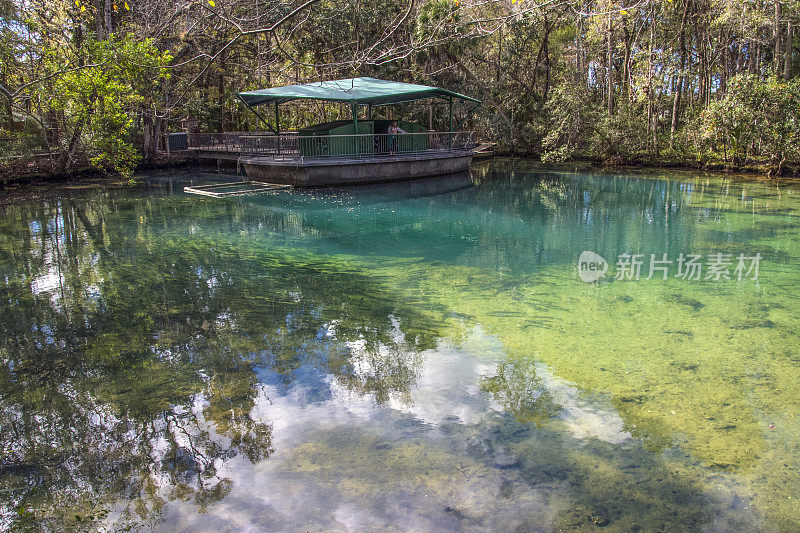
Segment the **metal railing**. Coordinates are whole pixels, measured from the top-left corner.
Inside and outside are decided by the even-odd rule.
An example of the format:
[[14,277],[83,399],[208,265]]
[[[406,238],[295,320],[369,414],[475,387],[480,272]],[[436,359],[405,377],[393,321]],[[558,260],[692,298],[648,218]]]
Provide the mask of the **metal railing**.
[[164,135],[166,150],[169,152],[175,152],[189,149],[188,148],[188,134],[185,132],[179,132],[175,133],[168,133]]
[[424,132],[420,133],[390,134],[315,135],[311,136],[287,135],[241,135],[239,139],[241,154],[247,156],[267,156],[280,159],[317,158],[364,158],[397,155],[422,155],[436,153],[465,152],[470,151],[475,147],[474,132]]
[[237,153],[246,156],[264,156],[282,159],[319,158],[362,158],[397,155],[422,155],[435,153],[471,151],[475,146],[474,132],[464,131],[460,132],[431,132],[395,134],[319,135],[301,136],[294,132],[278,135],[263,133],[230,132],[226,133],[188,133],[186,140],[189,149]]
[[242,146],[241,137],[247,135],[252,135],[252,133],[246,132],[209,133],[195,132],[191,132],[187,134],[187,144],[190,149],[196,149],[212,151],[233,152],[241,152]]

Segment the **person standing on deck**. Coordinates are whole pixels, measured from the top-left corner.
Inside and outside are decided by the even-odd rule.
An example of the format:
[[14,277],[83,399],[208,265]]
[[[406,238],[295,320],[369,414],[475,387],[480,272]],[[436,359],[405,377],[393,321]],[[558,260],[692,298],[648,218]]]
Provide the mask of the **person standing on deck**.
[[389,138],[390,146],[390,152],[393,154],[398,151],[398,134],[406,134],[406,132],[398,126],[398,121],[392,121],[387,131],[390,136]]

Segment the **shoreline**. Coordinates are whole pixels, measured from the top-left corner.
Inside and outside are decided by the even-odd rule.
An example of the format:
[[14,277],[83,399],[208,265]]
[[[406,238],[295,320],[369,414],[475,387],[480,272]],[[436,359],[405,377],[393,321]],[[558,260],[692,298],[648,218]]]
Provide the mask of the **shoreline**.
[[[760,183],[774,183],[778,185],[800,185],[800,173],[786,173],[780,176],[769,176],[768,170],[754,166],[739,168],[704,168],[700,166],[667,162],[639,164],[631,161],[615,163],[604,162],[598,159],[586,157],[572,159],[562,162],[549,163],[538,161],[542,169],[605,172],[612,174],[657,172],[661,173],[672,172],[683,174],[691,173],[741,181],[748,181]],[[537,160],[537,156],[526,156],[500,153],[482,161],[488,161],[501,158],[527,160]],[[787,166],[784,168],[794,170],[794,167]]]
[[[475,161],[473,165],[485,164],[496,159],[508,159],[535,162],[543,171],[602,172],[612,174],[629,173],[675,173],[683,175],[690,173],[742,182],[767,183],[779,186],[800,186],[800,174],[794,173],[777,176],[769,176],[768,172],[752,167],[729,169],[710,169],[684,164],[677,164],[666,162],[662,164],[638,164],[631,162],[625,162],[612,164],[591,158],[577,158],[563,162],[547,163],[540,161],[537,157],[508,154],[496,154],[491,157]],[[24,174],[13,175],[0,181],[0,191],[5,192],[20,187],[47,187],[52,185],[65,184],[71,186],[107,184],[114,185],[130,182],[117,173],[107,172],[92,168],[88,168],[69,173],[48,173],[40,171]],[[134,171],[133,181],[138,173],[155,170],[167,170],[193,168],[201,166],[194,160],[187,158],[172,160],[160,160],[140,165]]]
[[[35,168],[28,172],[21,172],[13,173],[11,169],[6,169],[0,166],[0,172],[9,172],[8,176],[3,175],[0,181],[0,191],[14,186],[29,185],[37,186],[58,183],[67,183],[86,179],[93,182],[106,181],[118,181],[124,178],[117,172],[110,172],[90,167],[70,172],[49,172],[45,166]],[[176,157],[172,160],[160,159],[138,165],[133,172],[134,176],[139,173],[150,170],[185,168],[195,163],[188,157]]]

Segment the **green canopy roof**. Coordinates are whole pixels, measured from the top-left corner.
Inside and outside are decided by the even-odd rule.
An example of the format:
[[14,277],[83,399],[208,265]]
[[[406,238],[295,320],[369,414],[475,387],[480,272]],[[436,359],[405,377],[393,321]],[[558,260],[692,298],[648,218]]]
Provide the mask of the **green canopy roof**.
[[249,106],[255,106],[267,103],[283,103],[300,99],[310,99],[370,105],[392,104],[439,97],[448,98],[458,98],[478,103],[479,100],[457,93],[436,87],[383,80],[367,77],[354,78],[294,85],[238,93],[239,97]]

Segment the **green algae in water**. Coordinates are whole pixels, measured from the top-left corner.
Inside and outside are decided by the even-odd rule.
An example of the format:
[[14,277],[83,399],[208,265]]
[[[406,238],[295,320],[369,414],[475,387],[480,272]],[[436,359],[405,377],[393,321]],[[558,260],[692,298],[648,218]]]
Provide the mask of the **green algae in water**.
[[[800,479],[797,310],[800,206],[797,190],[679,175],[639,177],[544,172],[520,162],[477,166],[473,175],[417,184],[218,200],[163,195],[162,190],[83,190],[42,202],[18,200],[2,207],[0,251],[2,306],[2,440],[6,456],[0,496],[5,527],[122,527],[146,522],[168,528],[202,523],[288,529],[397,526],[454,529],[505,527],[568,529],[797,529],[796,492]],[[576,260],[582,250],[592,250],[612,261],[621,253],[762,254],[759,280],[696,281],[673,278],[584,284],[577,277]],[[290,514],[305,501],[300,495],[316,494],[319,513]],[[269,480],[286,490],[278,497],[257,490]],[[267,512],[245,503],[258,497],[270,502]]]

